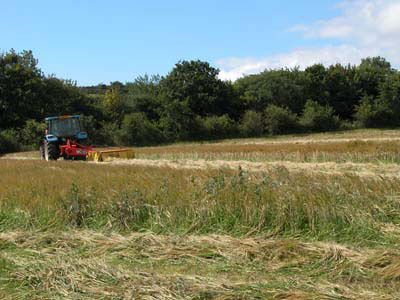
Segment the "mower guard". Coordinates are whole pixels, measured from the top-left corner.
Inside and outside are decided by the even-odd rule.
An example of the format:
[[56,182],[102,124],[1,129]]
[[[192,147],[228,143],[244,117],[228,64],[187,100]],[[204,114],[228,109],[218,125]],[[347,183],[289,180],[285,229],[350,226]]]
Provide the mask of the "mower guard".
[[100,151],[92,150],[88,152],[87,156],[87,160],[93,161],[100,162],[113,159],[130,159],[134,158],[134,154],[133,150],[127,149],[117,149],[115,150],[110,150]]

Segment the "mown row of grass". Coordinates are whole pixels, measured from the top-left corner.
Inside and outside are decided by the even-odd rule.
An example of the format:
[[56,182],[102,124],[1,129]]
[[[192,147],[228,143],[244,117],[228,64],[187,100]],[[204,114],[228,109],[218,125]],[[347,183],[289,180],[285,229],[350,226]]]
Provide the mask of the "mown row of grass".
[[65,232],[40,231],[0,233],[0,299],[196,299],[392,299],[400,297],[400,269],[398,263],[400,253],[398,249],[379,248],[375,249],[348,247],[334,243],[304,242],[297,239],[241,238],[217,235],[205,236],[169,236],[146,233],[117,234],[79,229]]
[[180,145],[165,147],[134,148],[136,158],[153,159],[174,159],[172,160],[187,159],[224,160],[270,161],[316,162],[333,162],[376,163],[380,162],[387,163],[400,163],[400,141],[366,141],[357,140],[353,141],[341,141],[317,143],[292,143],[246,144],[214,144]]
[[275,236],[301,236],[305,238],[324,239],[360,244],[373,244],[398,243],[397,236],[400,220],[400,180],[396,178],[363,178],[353,175],[333,176],[301,173],[291,174],[281,166],[265,173],[248,173],[241,170],[186,170],[106,165],[85,163],[0,160],[0,168],[5,175],[0,177],[0,231],[21,229],[80,228],[126,231],[148,231],[165,234],[204,234],[208,233],[229,234],[238,236],[264,234]]

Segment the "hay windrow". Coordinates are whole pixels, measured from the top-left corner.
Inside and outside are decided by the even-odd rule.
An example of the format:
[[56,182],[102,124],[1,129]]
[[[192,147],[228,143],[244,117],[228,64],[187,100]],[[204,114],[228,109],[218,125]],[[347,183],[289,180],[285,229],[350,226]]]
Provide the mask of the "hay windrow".
[[[0,294],[5,291],[10,280],[21,285],[22,290],[27,289],[51,299],[61,297],[80,299],[103,297],[113,299],[135,297],[146,299],[197,299],[202,295],[208,299],[235,299],[239,298],[256,299],[260,296],[277,299],[343,298],[350,299],[363,299],[368,296],[384,299],[400,296],[400,288],[397,284],[397,263],[395,257],[399,256],[400,252],[382,253],[381,249],[356,248],[333,243],[321,242],[306,242],[295,239],[245,238],[234,238],[230,236],[213,235],[201,236],[179,236],[157,235],[149,233],[134,233],[125,235],[86,230],[64,232],[4,232],[0,234],[0,242],[9,246],[2,248],[1,259],[6,260],[14,267],[1,278],[7,284],[0,286]],[[300,273],[296,272],[300,268],[305,269]],[[319,272],[325,275],[315,277]]]
[[300,163],[288,161],[266,162],[235,161],[217,160],[190,160],[186,159],[178,160],[174,160],[160,159],[156,160],[142,159],[136,159],[134,160],[117,160],[106,162],[106,164],[115,165],[120,165],[143,166],[167,168],[203,170],[211,169],[228,169],[237,170],[240,166],[244,171],[255,172],[269,172],[279,168],[286,168],[289,172],[300,173],[304,172],[309,173],[320,173],[330,175],[353,174],[358,176],[377,177],[400,177],[400,165],[396,164],[382,164],[360,163],[336,163],[332,162],[322,163]]

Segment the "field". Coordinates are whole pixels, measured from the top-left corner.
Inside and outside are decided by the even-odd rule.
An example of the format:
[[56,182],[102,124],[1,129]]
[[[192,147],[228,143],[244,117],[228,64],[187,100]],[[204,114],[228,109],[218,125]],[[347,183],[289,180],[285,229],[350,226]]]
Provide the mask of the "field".
[[44,162],[37,159],[37,153],[20,153],[5,155],[0,161],[0,299],[396,299],[400,298],[400,130],[363,130],[338,133],[256,139],[227,140],[217,142],[180,144],[135,149],[136,160],[115,160],[102,163],[57,161]]

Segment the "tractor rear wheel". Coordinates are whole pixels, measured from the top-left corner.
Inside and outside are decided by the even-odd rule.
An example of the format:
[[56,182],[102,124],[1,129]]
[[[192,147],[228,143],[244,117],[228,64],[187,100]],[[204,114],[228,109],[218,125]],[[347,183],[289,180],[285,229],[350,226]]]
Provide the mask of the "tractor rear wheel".
[[59,147],[57,143],[45,141],[44,145],[45,159],[45,160],[49,161],[50,160],[57,160],[59,157],[60,152]]

